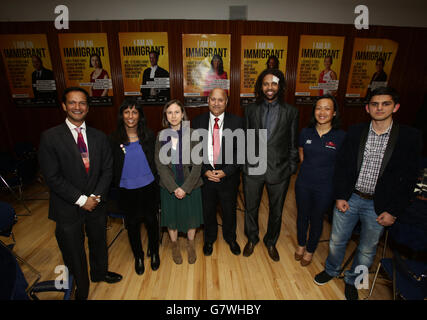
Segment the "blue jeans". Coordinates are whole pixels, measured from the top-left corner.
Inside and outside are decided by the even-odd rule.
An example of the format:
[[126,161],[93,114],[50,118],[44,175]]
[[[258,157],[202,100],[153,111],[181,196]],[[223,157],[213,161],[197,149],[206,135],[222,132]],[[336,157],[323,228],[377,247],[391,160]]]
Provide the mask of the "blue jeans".
[[377,215],[374,209],[374,204],[373,200],[364,199],[353,193],[351,197],[348,201],[350,207],[345,213],[339,212],[336,208],[334,209],[332,229],[329,245],[329,254],[325,266],[325,271],[331,276],[335,277],[339,276],[348,241],[351,237],[354,228],[358,221],[361,220],[361,228],[360,239],[353,262],[350,270],[345,271],[344,276],[344,281],[348,284],[354,285],[356,277],[361,273],[355,273],[355,268],[360,265],[364,265],[369,269],[372,264],[376,254],[377,245],[384,228],[376,221]]

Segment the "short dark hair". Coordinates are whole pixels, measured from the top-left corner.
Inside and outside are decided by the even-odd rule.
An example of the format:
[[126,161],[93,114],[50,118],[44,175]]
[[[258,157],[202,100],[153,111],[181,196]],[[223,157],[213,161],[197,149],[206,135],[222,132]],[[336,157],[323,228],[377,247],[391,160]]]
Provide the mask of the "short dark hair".
[[159,52],[154,50],[152,50],[149,52],[149,56],[150,54],[154,54],[156,57],[157,60],[159,57]]
[[331,55],[327,55],[329,56],[325,56],[324,60],[327,60],[325,59],[330,58],[331,64],[333,63],[333,59]]
[[389,95],[391,96],[394,103],[396,104],[400,103],[400,97],[396,90],[394,88],[390,87],[386,87],[382,86],[372,90],[367,101],[368,104],[371,101],[372,97],[379,95]]
[[333,104],[335,115],[332,120],[331,126],[335,129],[339,129],[340,127],[340,118],[339,107],[335,97],[329,94],[325,94],[325,95],[318,97],[313,104],[311,118],[308,127],[314,128],[315,127],[317,122],[315,118],[315,112],[316,106],[319,100],[324,99],[330,99],[333,103]]
[[42,67],[43,65],[43,64],[42,60],[40,56],[34,54],[33,56],[32,54],[32,58],[36,58],[39,62],[41,65]]
[[379,58],[376,60],[376,64],[378,62],[382,62],[383,67],[385,64],[385,60],[383,58]]
[[279,78],[279,85],[278,98],[279,102],[283,103],[284,101],[284,93],[286,88],[285,79],[283,72],[278,69],[264,69],[266,70],[262,71],[260,75],[259,75],[255,84],[255,89],[256,103],[258,104],[262,104],[264,100],[264,94],[262,89],[262,85],[264,77],[267,75],[271,74],[276,77]]
[[62,101],[65,105],[66,101],[66,97],[68,93],[77,91],[82,93],[85,94],[87,102],[88,100],[89,102],[89,96],[88,92],[84,89],[79,87],[69,87],[65,89],[62,96]]
[[92,63],[91,62],[92,57],[94,57],[94,56],[98,58],[99,63],[99,67],[102,68],[102,62],[100,56],[97,54],[93,54],[90,56],[89,63],[90,61],[89,67],[93,67]]

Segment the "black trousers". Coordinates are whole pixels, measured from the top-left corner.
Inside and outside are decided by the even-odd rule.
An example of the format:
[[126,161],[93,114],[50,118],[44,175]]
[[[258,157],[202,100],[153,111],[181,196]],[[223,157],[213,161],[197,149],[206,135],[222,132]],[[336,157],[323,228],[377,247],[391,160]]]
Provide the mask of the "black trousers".
[[247,175],[243,175],[243,185],[245,197],[245,204],[246,208],[245,213],[245,234],[250,242],[255,244],[259,242],[259,226],[258,221],[259,213],[259,209],[264,187],[266,184],[269,201],[269,214],[267,231],[263,239],[264,243],[268,246],[275,245],[279,237],[282,219],[282,213],[285,200],[289,184],[289,177],[278,184],[269,184],[262,178],[254,178]]
[[158,190],[156,183],[154,182],[139,189],[128,189],[120,188],[120,207],[125,211],[126,215],[125,220],[128,232],[129,241],[135,258],[142,258],[144,254],[141,241],[141,225],[144,221],[147,230],[148,238],[148,245],[151,252],[159,253],[159,225],[157,216],[158,212],[158,198],[157,194]]
[[220,182],[214,182],[204,179],[204,183],[201,188],[202,192],[204,225],[204,242],[214,243],[217,238],[218,227],[217,218],[217,212],[216,210],[218,202],[221,206],[222,212],[222,225],[223,237],[227,243],[236,241],[236,213],[238,188],[240,181],[240,176],[236,174]]
[[63,257],[64,263],[73,275],[75,280],[78,294],[78,298],[86,299],[88,297],[89,289],[88,269],[85,248],[85,231],[88,238],[90,270],[90,276],[92,281],[99,281],[104,279],[106,275],[108,266],[108,254],[106,242],[106,214],[91,214],[91,212],[85,212],[81,219],[73,223],[57,223],[55,233],[56,238]]

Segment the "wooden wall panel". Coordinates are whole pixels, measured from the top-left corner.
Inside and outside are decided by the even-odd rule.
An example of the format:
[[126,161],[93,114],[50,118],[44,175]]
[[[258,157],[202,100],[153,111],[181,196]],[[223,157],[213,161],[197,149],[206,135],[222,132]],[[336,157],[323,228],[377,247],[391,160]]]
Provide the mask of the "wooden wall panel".
[[[363,108],[343,106],[354,41],[354,37],[385,38],[399,42],[399,48],[390,77],[390,85],[396,88],[401,95],[402,106],[396,116],[399,121],[410,125],[414,123],[418,111],[427,92],[427,59],[425,59],[427,28],[391,27],[371,26],[369,30],[356,30],[353,25],[308,23],[249,21],[176,20],[133,20],[131,21],[88,21],[70,22],[70,30],[56,31],[53,22],[0,22],[0,34],[41,33],[47,34],[48,41],[59,94],[61,95],[65,87],[65,80],[63,75],[58,43],[58,33],[78,33],[101,32],[107,33],[110,55],[111,73],[114,91],[113,106],[107,107],[94,107],[90,110],[87,121],[92,126],[109,133],[115,129],[118,108],[123,98],[123,88],[118,37],[118,32],[167,32],[169,44],[169,59],[171,91],[171,97],[183,100],[182,33],[208,33],[231,34],[231,58],[229,111],[242,116],[244,112],[239,103],[241,35],[288,35],[288,50],[286,79],[287,83],[286,100],[293,105],[295,101],[294,96],[300,34],[345,36],[344,53],[340,76],[340,82],[337,99],[340,107],[344,129],[353,123],[369,120]],[[1,128],[0,149],[10,149],[17,141],[31,141],[38,147],[40,132],[63,121],[65,113],[59,108],[16,108],[10,95],[4,64],[0,62],[0,71],[3,76],[0,79],[0,122]],[[157,132],[160,128],[162,106],[145,106],[144,112],[150,127]],[[298,106],[300,113],[300,128],[307,126],[311,113],[311,106]],[[204,108],[187,108],[190,119],[208,109]]]

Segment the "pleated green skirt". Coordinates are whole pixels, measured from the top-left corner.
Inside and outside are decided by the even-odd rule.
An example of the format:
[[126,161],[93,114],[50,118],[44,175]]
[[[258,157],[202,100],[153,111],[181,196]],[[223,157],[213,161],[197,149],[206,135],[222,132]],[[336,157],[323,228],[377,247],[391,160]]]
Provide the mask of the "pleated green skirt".
[[191,194],[187,194],[183,199],[177,199],[173,193],[171,195],[165,188],[161,188],[160,192],[161,200],[161,225],[173,230],[178,230],[178,232],[186,232],[190,229],[197,228],[203,224],[203,215],[201,191],[200,188],[193,190]]

